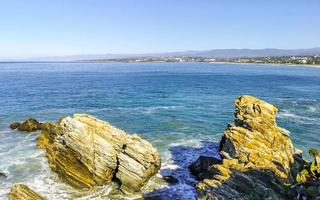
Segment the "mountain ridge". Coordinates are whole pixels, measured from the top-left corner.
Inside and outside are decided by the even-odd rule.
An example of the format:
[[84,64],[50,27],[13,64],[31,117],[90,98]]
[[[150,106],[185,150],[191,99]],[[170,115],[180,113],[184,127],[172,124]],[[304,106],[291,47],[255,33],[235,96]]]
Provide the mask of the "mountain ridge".
[[221,49],[199,50],[191,50],[170,52],[156,53],[122,54],[115,54],[111,53],[101,54],[86,54],[80,55],[60,56],[42,57],[38,57],[22,59],[12,59],[8,61],[76,61],[97,60],[104,59],[125,58],[148,57],[199,57],[218,58],[222,58],[226,59],[229,58],[252,57],[263,57],[270,56],[274,57],[281,56],[293,56],[316,55],[320,55],[320,47],[313,47],[315,48],[297,49],[281,49],[275,48],[253,49],[248,48],[236,49],[231,48],[227,49]]

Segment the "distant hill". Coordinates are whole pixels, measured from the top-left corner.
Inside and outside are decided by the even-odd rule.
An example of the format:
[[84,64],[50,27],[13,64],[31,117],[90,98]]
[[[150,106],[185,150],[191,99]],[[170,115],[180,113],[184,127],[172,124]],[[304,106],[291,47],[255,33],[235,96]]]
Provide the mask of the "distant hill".
[[183,51],[179,52],[157,53],[135,54],[115,54],[83,55],[78,55],[59,57],[48,57],[34,58],[19,60],[22,61],[30,60],[35,61],[69,61],[90,60],[94,60],[116,58],[123,58],[146,57],[180,57],[184,56],[193,57],[199,57],[222,58],[227,58],[250,57],[254,57],[277,56],[292,56],[315,55],[320,55],[320,48],[298,49],[283,49],[268,48],[264,49],[218,49],[199,51]]
[[202,51],[198,51],[186,52],[186,55],[191,56],[211,57],[216,58],[227,58],[246,57],[255,57],[276,56],[293,56],[314,55],[320,55],[320,48],[300,49],[291,49],[293,50],[285,49],[274,49],[268,48],[270,49],[221,49]]

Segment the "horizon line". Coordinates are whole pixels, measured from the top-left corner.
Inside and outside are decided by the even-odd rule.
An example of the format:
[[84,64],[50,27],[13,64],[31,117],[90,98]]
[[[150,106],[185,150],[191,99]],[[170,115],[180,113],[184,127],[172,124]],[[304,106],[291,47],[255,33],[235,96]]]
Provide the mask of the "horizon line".
[[[153,52],[131,53],[86,53],[59,55],[55,55],[33,56],[18,57],[8,58],[1,58],[1,55],[0,58],[0,62],[16,62],[23,61],[34,62],[41,61],[41,59],[65,59],[74,57],[87,56],[135,56],[139,57],[166,54],[183,53],[191,53],[191,52],[195,53],[200,52],[198,53],[205,52],[213,51],[242,50],[256,51],[267,50],[276,50],[287,51],[308,50],[320,50],[320,47],[298,48],[281,48],[271,47],[267,47],[265,48],[223,48],[196,50],[188,49],[190,50],[181,50],[169,51]],[[127,58],[125,57],[118,57],[121,58]],[[198,56],[201,57],[203,56]],[[77,60],[72,60],[75,61]]]

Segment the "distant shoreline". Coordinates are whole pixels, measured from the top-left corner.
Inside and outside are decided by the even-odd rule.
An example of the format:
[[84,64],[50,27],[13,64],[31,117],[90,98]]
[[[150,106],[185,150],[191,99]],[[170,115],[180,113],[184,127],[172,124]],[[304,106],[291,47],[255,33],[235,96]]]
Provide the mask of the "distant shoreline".
[[128,61],[80,61],[78,62],[85,63],[85,62],[92,63],[118,63],[116,62],[123,63],[199,63],[218,64],[229,64],[248,65],[267,65],[280,66],[301,67],[316,68],[320,68],[320,65],[304,64],[289,64],[291,63],[285,64],[267,63],[247,63],[229,62],[220,61],[214,62],[195,62],[189,61],[177,62],[173,62],[155,61],[146,62]]
[[212,62],[212,64],[231,64],[248,65],[267,65],[280,66],[301,67],[316,68],[320,68],[320,65],[316,65],[300,64],[293,64],[287,63],[289,64],[284,64],[268,63],[245,63],[229,62]]
[[6,64],[25,63],[36,63],[34,64],[41,63],[198,63],[217,64],[224,64],[243,65],[263,65],[280,66],[299,67],[316,68],[320,68],[320,65],[304,64],[289,64],[291,63],[286,64],[266,63],[249,63],[229,62],[222,62],[224,61],[218,62],[194,62],[190,61],[176,62],[172,62],[154,61],[146,62],[126,61],[103,61],[83,60],[79,60],[77,61],[0,61],[0,64]]

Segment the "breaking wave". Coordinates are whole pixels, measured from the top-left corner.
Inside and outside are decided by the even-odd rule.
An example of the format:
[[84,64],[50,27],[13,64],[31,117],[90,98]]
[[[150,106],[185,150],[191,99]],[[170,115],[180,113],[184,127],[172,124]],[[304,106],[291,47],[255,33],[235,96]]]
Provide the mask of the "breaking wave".
[[280,112],[279,112],[277,116],[277,118],[291,121],[292,122],[294,122],[302,124],[320,124],[320,119],[315,117],[311,117],[301,116],[295,113],[291,112],[288,110],[284,110]]

